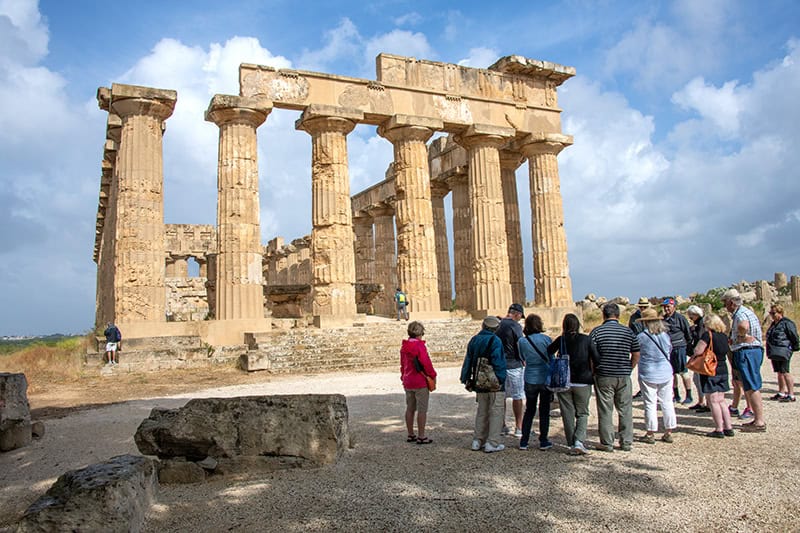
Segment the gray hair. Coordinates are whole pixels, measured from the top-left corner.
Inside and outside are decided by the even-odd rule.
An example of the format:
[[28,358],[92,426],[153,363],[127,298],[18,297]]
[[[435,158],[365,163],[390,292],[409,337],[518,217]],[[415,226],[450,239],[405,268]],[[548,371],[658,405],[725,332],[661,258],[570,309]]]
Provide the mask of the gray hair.
[[661,320],[649,320],[644,322],[644,326],[650,333],[655,334],[659,334],[667,331],[665,323]]
[[704,316],[704,312],[703,311],[699,306],[695,305],[690,305],[687,310],[687,314],[693,314],[699,317],[703,317]]
[[619,306],[615,303],[611,302],[604,305],[602,309],[602,315],[604,319],[615,318],[619,318],[620,312]]

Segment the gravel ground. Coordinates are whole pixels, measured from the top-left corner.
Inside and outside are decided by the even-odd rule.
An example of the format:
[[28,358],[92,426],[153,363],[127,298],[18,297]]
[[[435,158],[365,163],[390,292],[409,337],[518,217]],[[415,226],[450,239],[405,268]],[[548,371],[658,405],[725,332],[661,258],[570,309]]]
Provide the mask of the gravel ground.
[[[266,383],[206,390],[190,395],[125,402],[46,421],[47,436],[28,447],[0,455],[0,531],[11,524],[62,472],[124,453],[138,453],[132,440],[136,427],[154,406],[177,407],[190,398],[296,393],[344,393],[347,397],[355,446],[334,465],[318,469],[281,471],[257,480],[240,481],[220,480],[197,485],[162,486],[144,531],[432,531],[508,530],[713,531],[800,531],[800,504],[794,490],[800,451],[793,446],[798,434],[798,405],[765,401],[768,433],[742,434],[721,441],[703,436],[712,428],[709,414],[697,415],[682,407],[678,411],[679,429],[674,443],[634,444],[632,452],[593,453],[585,457],[568,456],[558,413],[551,420],[551,438],[557,445],[549,451],[517,451],[514,437],[505,437],[506,451],[490,454],[469,451],[475,407],[474,397],[458,384],[458,367],[440,368],[439,389],[432,394],[427,433],[435,443],[422,446],[405,442],[403,392],[397,372],[351,373],[271,378]],[[765,397],[775,393],[774,373],[764,365]],[[643,433],[643,413],[639,401],[633,403],[637,436]],[[591,408],[589,443],[597,443],[595,407]]]

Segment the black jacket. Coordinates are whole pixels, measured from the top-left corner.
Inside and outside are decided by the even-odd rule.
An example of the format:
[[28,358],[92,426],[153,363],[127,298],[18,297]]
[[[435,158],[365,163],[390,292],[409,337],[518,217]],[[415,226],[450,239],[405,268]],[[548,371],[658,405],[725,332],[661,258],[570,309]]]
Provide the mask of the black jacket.
[[793,321],[785,317],[777,322],[772,324],[768,330],[766,338],[767,350],[767,357],[771,359],[787,359],[791,356],[792,352],[800,349],[798,335],[796,327]]
[[689,345],[691,341],[691,334],[688,320],[681,314],[675,311],[672,315],[663,319],[668,331],[673,349],[679,347],[685,347]]
[[[599,357],[595,344],[588,335],[577,333],[563,335],[565,341],[564,346],[570,360],[570,382],[578,384],[584,384],[589,385],[593,384],[593,373],[591,363],[595,358]],[[558,336],[548,347],[548,353],[552,355],[560,351],[562,336]]]

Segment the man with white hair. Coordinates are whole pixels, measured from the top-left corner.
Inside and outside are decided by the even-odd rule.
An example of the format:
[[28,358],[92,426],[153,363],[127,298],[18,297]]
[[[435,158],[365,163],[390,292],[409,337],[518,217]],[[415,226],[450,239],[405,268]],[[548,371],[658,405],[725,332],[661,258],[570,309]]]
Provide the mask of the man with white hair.
[[733,353],[733,364],[738,370],[740,374],[744,392],[754,416],[752,421],[743,425],[741,431],[746,432],[766,432],[766,425],[763,415],[763,405],[761,395],[762,381],[760,371],[763,361],[762,338],[762,330],[759,320],[753,312],[742,304],[742,298],[737,289],[729,289],[722,296],[722,300],[727,311],[731,314],[732,320],[729,338],[730,349]]

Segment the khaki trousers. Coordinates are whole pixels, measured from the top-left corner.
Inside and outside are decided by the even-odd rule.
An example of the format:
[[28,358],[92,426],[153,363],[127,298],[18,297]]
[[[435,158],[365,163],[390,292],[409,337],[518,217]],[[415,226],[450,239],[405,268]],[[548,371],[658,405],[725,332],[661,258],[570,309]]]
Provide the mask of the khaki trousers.
[[630,376],[611,377],[601,376],[595,376],[596,400],[598,415],[598,427],[601,444],[605,446],[613,446],[614,440],[613,412],[616,407],[618,414],[618,428],[620,439],[620,444],[633,444],[632,399],[632,390]]
[[483,393],[476,393],[477,409],[473,439],[479,441],[481,445],[488,443],[496,447],[500,442],[500,435],[503,422],[504,392]]

